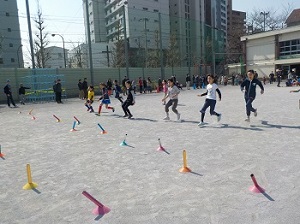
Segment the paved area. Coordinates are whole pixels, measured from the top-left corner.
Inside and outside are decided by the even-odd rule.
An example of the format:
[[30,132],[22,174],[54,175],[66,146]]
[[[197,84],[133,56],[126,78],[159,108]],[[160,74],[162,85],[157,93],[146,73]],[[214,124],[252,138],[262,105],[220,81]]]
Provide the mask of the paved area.
[[[112,103],[116,108],[115,112],[103,110],[103,114],[99,117],[87,112],[80,99],[69,99],[61,105],[53,103],[28,104],[19,108],[9,108],[5,105],[0,105],[0,117],[1,129],[0,142],[4,156],[0,161],[1,182],[0,191],[1,224],[26,223],[70,223],[74,224],[91,223],[163,223],[229,223],[264,223],[277,224],[281,223],[298,224],[300,219],[300,156],[299,145],[300,117],[299,103],[300,93],[289,93],[290,88],[267,85],[264,95],[258,93],[253,105],[258,108],[258,116],[249,123],[244,122],[245,110],[243,95],[238,87],[221,87],[223,99],[217,103],[216,111],[222,113],[222,120],[217,124],[216,117],[206,116],[205,121],[209,123],[200,129],[197,125],[200,118],[199,110],[205,99],[195,96],[205,90],[185,90],[180,93],[178,110],[181,114],[182,122],[175,122],[175,114],[170,113],[172,121],[166,122],[161,119],[165,116],[161,102],[162,94],[136,95],[136,105],[130,108],[134,116],[132,120],[124,119],[119,102],[112,98]],[[92,214],[95,205],[81,194],[85,190],[112,210],[104,216],[97,216]],[[36,190],[22,190],[27,181],[26,164],[31,164],[33,182],[39,184]],[[250,176],[253,172],[259,184],[267,191],[263,194],[254,193],[248,190],[253,185]],[[188,167],[194,172],[185,174],[178,172],[182,165],[182,152],[186,149]],[[74,119],[74,114],[82,123],[76,126],[77,132],[70,132]],[[157,152],[159,137],[166,152]],[[100,134],[98,123],[108,132],[104,135]],[[127,133],[127,146],[119,146]],[[62,122],[56,122],[53,114],[60,118]],[[34,121],[28,113],[32,109]]]

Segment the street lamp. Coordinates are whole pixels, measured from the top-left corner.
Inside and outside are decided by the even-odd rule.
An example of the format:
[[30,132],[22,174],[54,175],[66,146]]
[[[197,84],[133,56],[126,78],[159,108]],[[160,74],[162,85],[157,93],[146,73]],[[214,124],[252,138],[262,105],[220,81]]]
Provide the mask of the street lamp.
[[265,32],[266,18],[269,14],[269,12],[268,12],[262,11],[264,12],[259,12],[261,13],[259,14],[264,16],[264,30]]
[[64,66],[66,69],[66,60],[65,47],[65,42],[63,36],[59,34],[52,34],[53,37],[56,35],[60,36],[62,38],[63,46],[64,60]]
[[20,65],[19,52],[20,49],[23,45],[22,44],[18,47],[17,52],[18,65],[19,69],[21,66]]

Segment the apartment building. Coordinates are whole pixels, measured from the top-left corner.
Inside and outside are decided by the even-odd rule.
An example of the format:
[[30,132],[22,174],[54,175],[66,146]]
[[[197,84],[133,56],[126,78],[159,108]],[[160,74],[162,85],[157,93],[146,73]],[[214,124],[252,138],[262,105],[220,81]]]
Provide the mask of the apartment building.
[[18,16],[17,0],[1,0],[1,4],[0,17],[1,15],[0,24],[0,68],[14,68],[23,67],[24,62],[23,61],[23,57],[21,41],[20,28]]

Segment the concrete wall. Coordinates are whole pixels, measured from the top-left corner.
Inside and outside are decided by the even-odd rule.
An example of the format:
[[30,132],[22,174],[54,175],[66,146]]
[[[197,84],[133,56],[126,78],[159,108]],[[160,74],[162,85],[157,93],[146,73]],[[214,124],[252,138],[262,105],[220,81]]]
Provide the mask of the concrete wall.
[[[79,79],[87,78],[88,83],[89,85],[91,81],[91,77],[89,69],[68,69],[63,68],[61,69],[52,69],[38,70],[38,74],[60,75],[64,75],[62,79],[62,85],[66,90],[67,97],[74,97],[78,95],[78,91],[77,84]],[[13,98],[18,101],[18,92],[19,84],[23,82],[22,78],[26,76],[32,75],[32,69],[14,69],[4,68],[0,70],[0,85],[2,89],[2,94],[0,94],[0,102],[2,103],[6,101],[6,97],[4,93],[3,94],[3,89],[6,84],[6,80],[9,78],[13,93]],[[104,68],[102,69],[94,69],[94,85],[97,86],[101,82],[106,82],[110,78],[113,80],[122,80],[126,74],[126,68]],[[138,81],[138,77],[150,77],[152,81],[157,81],[160,76],[160,68],[149,68],[145,69],[141,68],[129,68],[129,76],[130,80]],[[177,80],[181,83],[185,83],[185,78],[188,71],[188,67],[183,67],[179,68],[174,68],[173,72],[176,76]],[[165,68],[165,79],[169,78],[172,74],[172,68]]]
[[271,71],[275,72],[275,43],[274,36],[265,37],[265,38],[250,40],[247,41],[247,70],[253,69],[253,70],[257,71],[258,74],[261,79],[264,75],[268,77]]

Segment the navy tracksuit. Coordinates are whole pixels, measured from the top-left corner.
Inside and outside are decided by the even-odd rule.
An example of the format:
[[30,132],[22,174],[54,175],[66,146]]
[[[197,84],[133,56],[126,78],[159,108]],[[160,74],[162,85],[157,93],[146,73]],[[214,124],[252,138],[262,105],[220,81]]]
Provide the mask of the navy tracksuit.
[[252,103],[254,100],[256,96],[256,88],[257,84],[264,92],[264,88],[262,84],[258,79],[254,78],[253,80],[246,79],[241,85],[241,88],[242,92],[245,88],[245,96],[244,94],[246,105],[246,113],[248,117],[250,116],[251,112],[255,112],[256,110],[252,107]]

